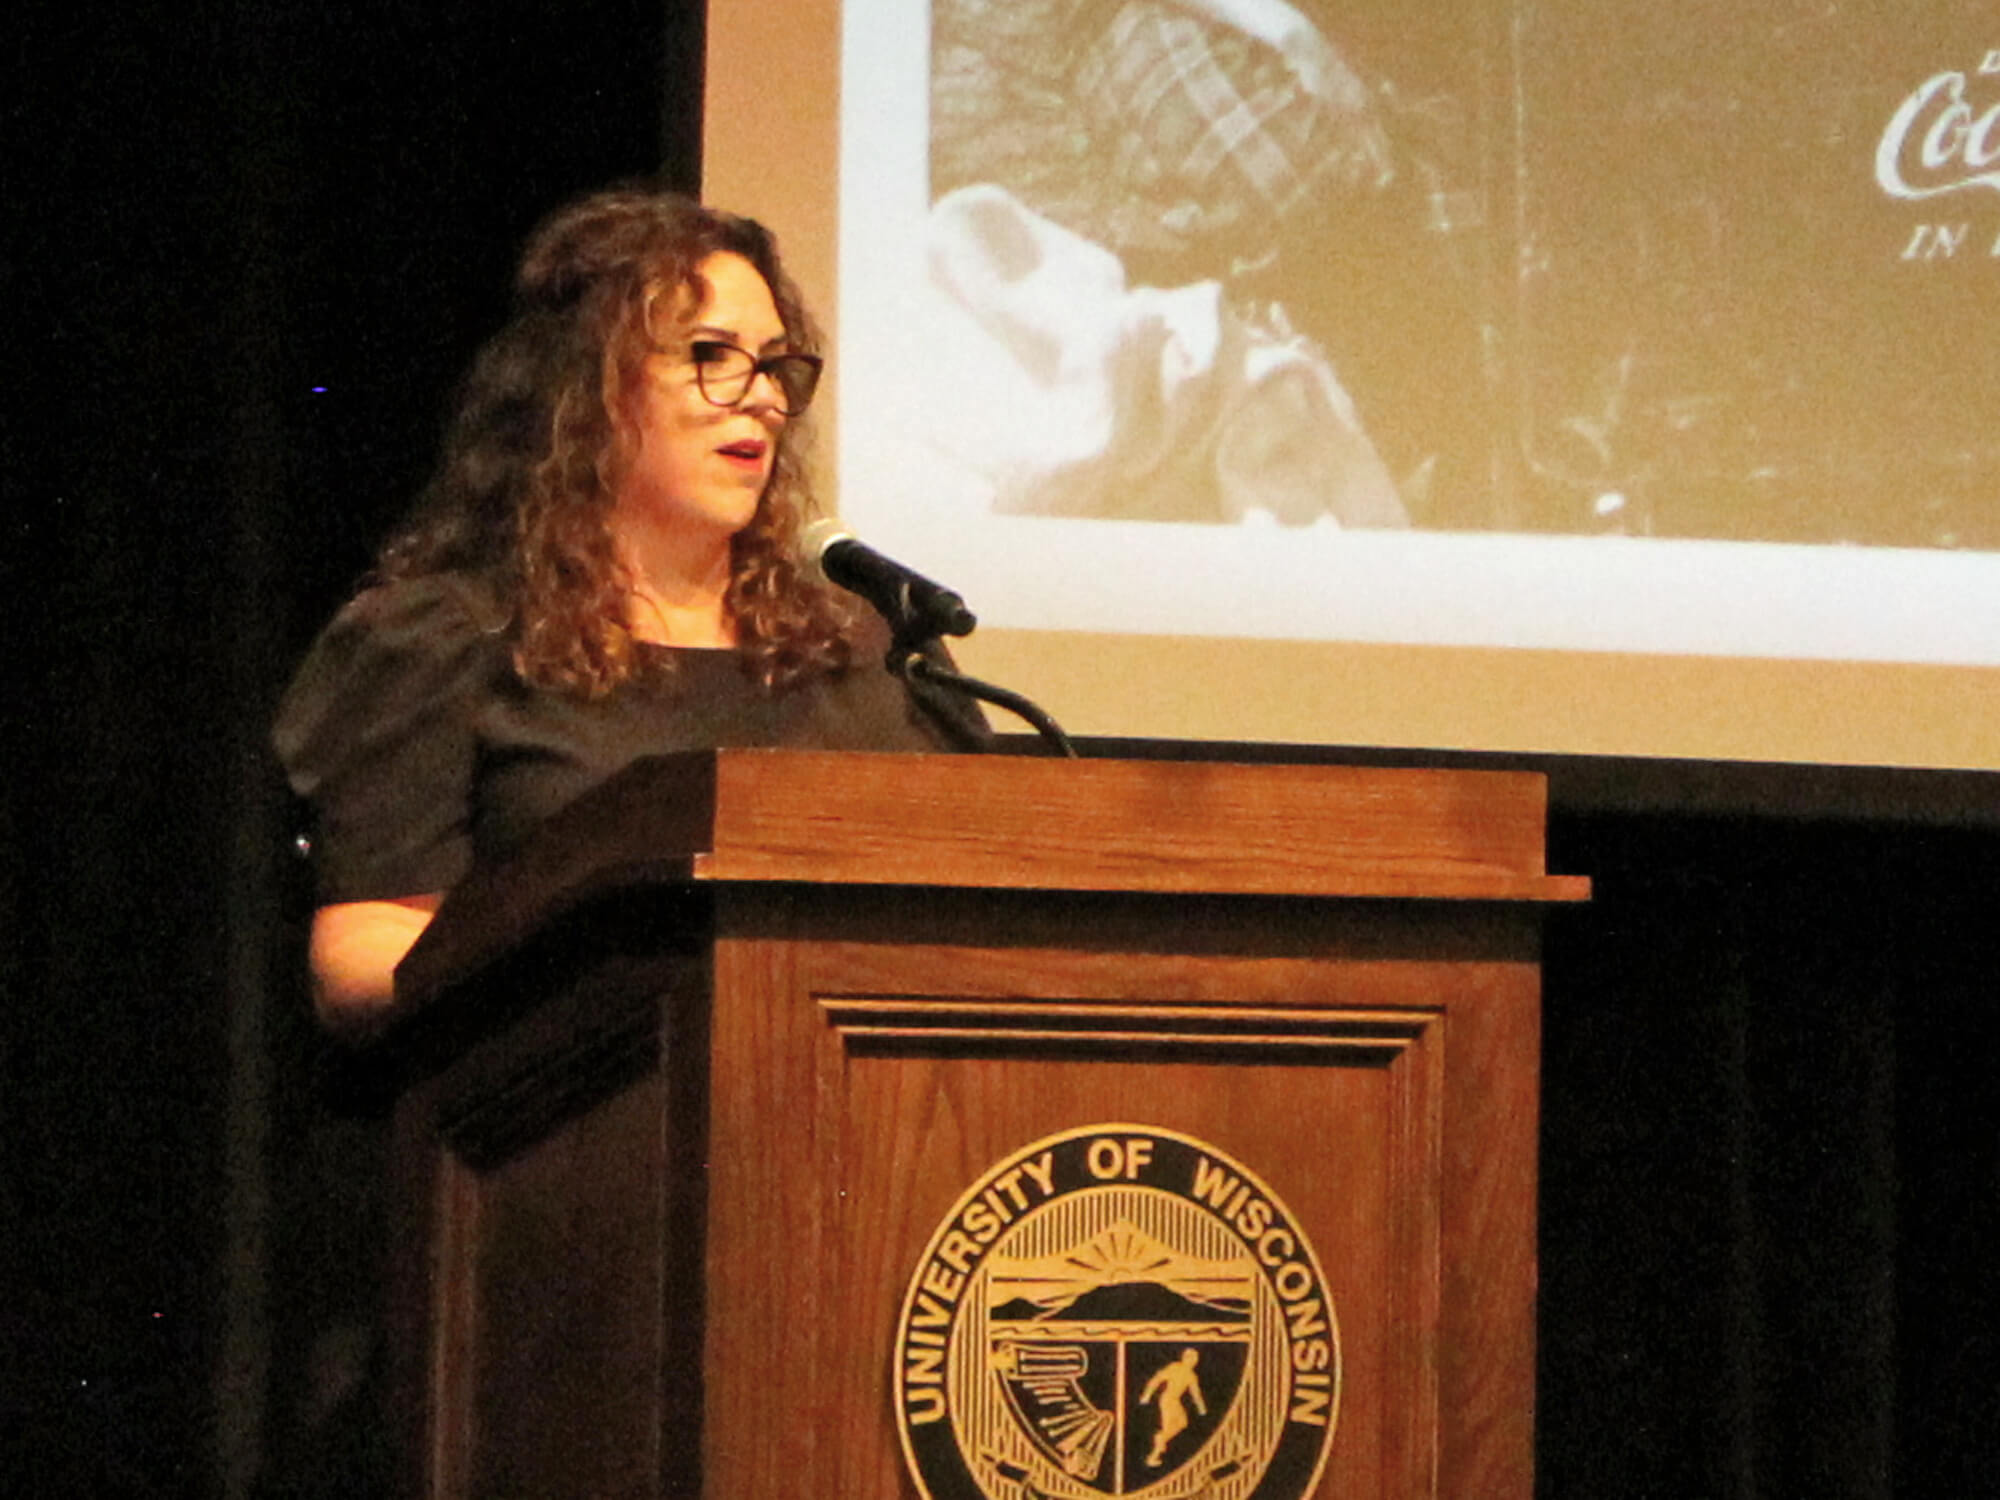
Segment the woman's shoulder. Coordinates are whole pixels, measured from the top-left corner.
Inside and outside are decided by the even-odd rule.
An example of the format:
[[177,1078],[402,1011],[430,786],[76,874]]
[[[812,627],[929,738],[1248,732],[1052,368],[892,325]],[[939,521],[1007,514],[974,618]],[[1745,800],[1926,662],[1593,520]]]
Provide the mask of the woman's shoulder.
[[358,591],[336,615],[323,638],[339,634],[379,638],[419,645],[427,642],[443,647],[454,647],[506,635],[510,617],[495,583],[478,574],[450,571],[372,581]]
[[441,572],[371,582],[355,594],[336,614],[311,647],[298,675],[301,683],[332,678],[434,677],[470,673],[479,663],[496,661],[508,655],[509,618],[495,586],[474,574]]
[[282,698],[274,726],[274,742],[287,766],[336,755],[356,744],[372,743],[388,733],[388,726],[444,722],[464,717],[454,706],[470,704],[505,670],[510,657],[506,615],[492,586],[469,574],[437,573],[372,583],[353,595],[314,641]]

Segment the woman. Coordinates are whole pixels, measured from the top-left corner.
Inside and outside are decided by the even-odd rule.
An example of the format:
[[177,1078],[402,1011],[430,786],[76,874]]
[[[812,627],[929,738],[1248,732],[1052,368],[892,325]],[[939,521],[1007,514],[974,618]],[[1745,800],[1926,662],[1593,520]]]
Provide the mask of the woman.
[[320,1016],[338,1030],[365,1030],[391,999],[393,970],[470,864],[504,855],[561,806],[642,754],[734,744],[923,749],[970,746],[985,733],[976,713],[916,700],[882,669],[852,612],[794,556],[807,502],[799,425],[821,370],[816,332],[763,227],[673,195],[621,188],[559,210],[530,240],[517,275],[514,314],[473,364],[438,472],[409,524],[384,547],[371,582],[322,633],[283,702],[274,739],[294,789],[313,805],[320,898],[310,945]]

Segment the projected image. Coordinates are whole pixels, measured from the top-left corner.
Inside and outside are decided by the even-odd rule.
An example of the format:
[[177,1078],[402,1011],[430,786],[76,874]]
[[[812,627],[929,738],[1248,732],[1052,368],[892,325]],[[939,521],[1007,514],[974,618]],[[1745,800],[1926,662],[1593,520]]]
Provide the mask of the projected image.
[[1685,0],[949,0],[843,0],[839,72],[837,484],[848,524],[959,588],[994,632],[1880,662],[2000,664],[2000,342],[1989,335],[2000,286],[2000,27],[1989,0]]
[[994,515],[1359,528],[1562,533],[1940,548],[2000,547],[2000,348],[1983,321],[2000,286],[2000,34],[1983,2],[1640,5],[1637,0],[1491,0],[1416,8],[1378,0],[931,0],[928,276],[953,317],[954,389],[980,389],[982,400],[935,403],[933,441],[984,479]]
[[1516,62],[1519,313],[1510,343],[1522,416],[1517,509],[1498,521],[1526,529],[1626,531],[1644,535],[1931,548],[1996,548],[2000,532],[2000,343],[1989,334],[2000,260],[2000,18],[1984,0],[1675,4],[1518,0]]
[[[1307,246],[1376,239],[1404,196],[1380,97],[1315,19],[1281,0],[933,0],[931,75],[932,275],[975,330],[993,380],[1047,411],[983,449],[1003,513],[1229,522],[1260,511],[1285,522],[1390,527],[1409,524],[1413,466],[1364,417],[1320,326]],[[967,451],[990,434],[966,434]]]

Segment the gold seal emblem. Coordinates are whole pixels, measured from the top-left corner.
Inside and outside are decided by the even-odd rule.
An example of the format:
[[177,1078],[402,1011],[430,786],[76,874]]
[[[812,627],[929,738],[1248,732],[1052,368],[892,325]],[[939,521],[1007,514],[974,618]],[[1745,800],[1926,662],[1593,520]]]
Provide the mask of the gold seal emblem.
[[1037,1141],[997,1164],[959,1200],[922,1255],[906,1296],[896,1346],[895,1398],[904,1451],[920,1492],[931,1500],[1197,1500],[1297,1500],[1312,1489],[1325,1463],[1338,1411],[1340,1368],[1337,1320],[1317,1258],[1292,1214],[1256,1175],[1212,1146],[1176,1132],[1143,1125],[1101,1123]]

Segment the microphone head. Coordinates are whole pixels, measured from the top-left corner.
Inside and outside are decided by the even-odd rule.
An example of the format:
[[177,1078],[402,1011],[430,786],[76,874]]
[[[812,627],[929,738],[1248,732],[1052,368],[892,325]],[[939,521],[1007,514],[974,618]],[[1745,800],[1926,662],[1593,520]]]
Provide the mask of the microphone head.
[[833,582],[825,572],[824,557],[828,549],[839,542],[857,540],[838,518],[828,516],[813,520],[802,529],[798,537],[798,550],[802,559],[813,572],[824,581]]

